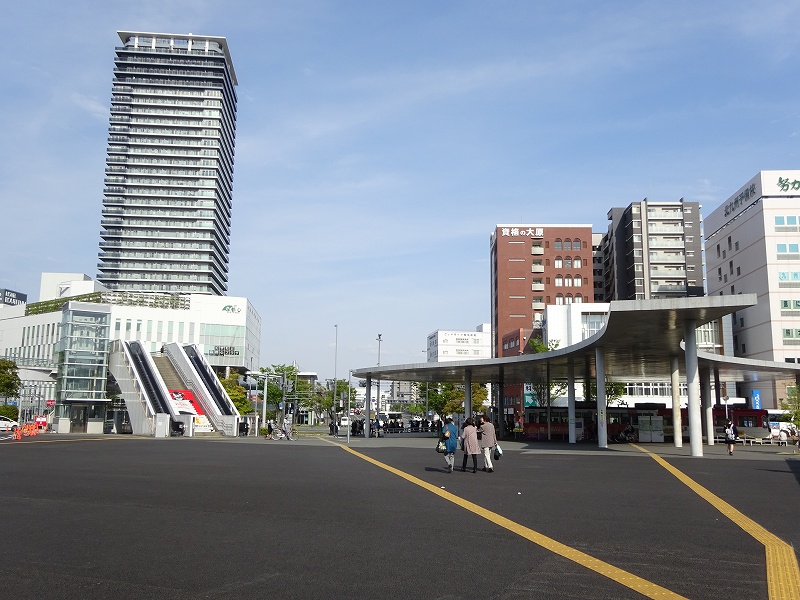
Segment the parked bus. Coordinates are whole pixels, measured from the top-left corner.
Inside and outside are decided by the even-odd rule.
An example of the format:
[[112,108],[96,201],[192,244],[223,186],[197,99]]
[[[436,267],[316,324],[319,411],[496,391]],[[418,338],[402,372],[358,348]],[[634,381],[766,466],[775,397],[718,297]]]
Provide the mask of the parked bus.
[[[658,403],[647,403],[629,407],[610,406],[607,410],[607,434],[610,439],[615,439],[629,424],[638,429],[640,415],[663,417],[664,441],[673,441],[674,435],[672,420],[672,409]],[[721,435],[727,418],[731,418],[738,428],[755,437],[756,433],[760,432],[762,437],[769,435],[770,428],[768,411],[745,408],[734,408],[716,407],[712,409],[715,435]],[[596,440],[596,404],[589,402],[576,402],[575,416],[576,436],[578,440]],[[543,440],[548,440],[547,407],[528,407],[525,412],[524,437]],[[568,440],[569,425],[566,407],[550,407],[550,438],[557,440]],[[688,421],[688,411],[684,407],[681,412],[682,438],[689,440]]]

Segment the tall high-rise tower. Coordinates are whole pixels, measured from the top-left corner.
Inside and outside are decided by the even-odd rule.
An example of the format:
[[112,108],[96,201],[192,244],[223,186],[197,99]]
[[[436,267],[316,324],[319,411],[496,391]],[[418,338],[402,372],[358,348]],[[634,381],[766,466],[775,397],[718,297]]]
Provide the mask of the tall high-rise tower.
[[231,218],[236,111],[236,77],[225,37],[119,31],[122,44],[116,51],[100,244],[98,281],[113,290],[125,290],[226,295],[227,289]]

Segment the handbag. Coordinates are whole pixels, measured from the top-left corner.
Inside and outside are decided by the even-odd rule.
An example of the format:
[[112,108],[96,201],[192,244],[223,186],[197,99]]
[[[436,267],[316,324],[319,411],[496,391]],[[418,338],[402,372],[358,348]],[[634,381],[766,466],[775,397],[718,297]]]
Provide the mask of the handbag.
[[445,453],[446,451],[446,446],[444,440],[439,440],[436,446],[436,449],[437,453]]
[[498,443],[498,445],[495,445],[493,457],[496,461],[501,459],[503,452],[501,448]]

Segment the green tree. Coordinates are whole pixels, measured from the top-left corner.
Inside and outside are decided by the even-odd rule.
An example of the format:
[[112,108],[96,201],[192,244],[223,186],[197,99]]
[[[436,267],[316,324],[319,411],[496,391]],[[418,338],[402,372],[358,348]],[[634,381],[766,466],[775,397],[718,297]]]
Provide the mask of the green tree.
[[791,387],[787,387],[787,400],[780,403],[781,409],[789,412],[785,416],[796,428],[800,429],[800,398],[798,398],[798,389],[795,385]]
[[219,377],[222,386],[230,398],[237,410],[241,414],[249,414],[254,411],[254,407],[248,398],[246,389],[239,383],[239,373],[233,370],[228,377]]
[[0,395],[9,398],[19,398],[22,384],[18,374],[18,368],[15,362],[7,359],[0,359]]
[[7,417],[10,419],[17,421],[19,417],[19,409],[17,406],[7,405],[0,405],[0,415]]
[[333,419],[336,413],[347,411],[348,397],[351,408],[355,406],[355,389],[350,386],[347,380],[339,379],[335,379],[335,385],[329,385],[325,391],[327,398],[325,404],[326,404],[329,418]]
[[[619,403],[621,398],[625,395],[626,387],[624,383],[620,382],[614,382],[606,381],[605,388],[606,404],[606,408]],[[592,379],[588,383],[588,389],[585,390],[586,401],[592,401],[596,399],[597,389],[596,380]]]
[[411,415],[425,416],[425,403],[416,402],[406,405],[406,408]]
[[311,408],[309,398],[312,392],[310,383],[306,380],[298,379],[298,369],[295,365],[279,364],[274,364],[269,367],[262,367],[258,370],[267,377],[267,397],[264,401],[263,385],[262,381],[259,396],[267,405],[267,417],[281,420],[279,413],[285,414],[286,407],[280,412],[280,405],[285,399],[287,403],[291,403],[298,407]]
[[439,415],[443,415],[444,405],[445,403],[440,393],[438,384],[423,382],[416,382],[417,396],[419,403],[427,405],[428,409]]

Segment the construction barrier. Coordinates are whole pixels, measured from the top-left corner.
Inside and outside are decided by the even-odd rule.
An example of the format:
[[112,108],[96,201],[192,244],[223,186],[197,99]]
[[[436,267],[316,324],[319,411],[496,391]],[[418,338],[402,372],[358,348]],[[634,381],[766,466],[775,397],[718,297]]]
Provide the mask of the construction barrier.
[[20,440],[24,437],[32,437],[38,435],[39,429],[36,424],[23,424],[15,429],[13,433],[13,439]]

